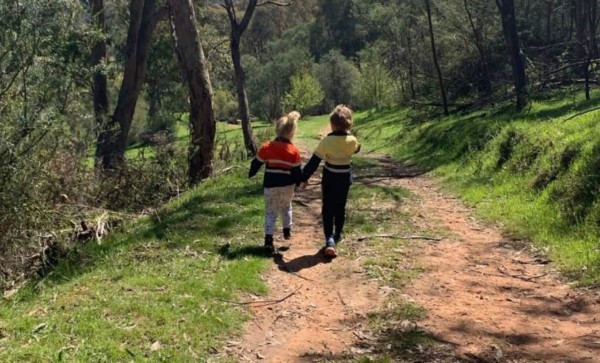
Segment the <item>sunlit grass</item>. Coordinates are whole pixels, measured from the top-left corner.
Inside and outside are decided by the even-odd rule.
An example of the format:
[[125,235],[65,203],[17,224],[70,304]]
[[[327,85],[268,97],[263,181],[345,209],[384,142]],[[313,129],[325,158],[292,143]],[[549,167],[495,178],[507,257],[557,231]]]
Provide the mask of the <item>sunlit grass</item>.
[[408,114],[416,112],[404,109],[362,113],[357,116],[357,132],[367,152],[391,155],[432,171],[467,202],[476,206],[480,214],[490,220],[498,222],[513,238],[534,240],[543,251],[547,251],[562,271],[586,284],[600,283],[600,252],[596,242],[600,236],[600,218],[599,179],[596,172],[600,166],[600,146],[597,135],[600,134],[599,111],[588,113],[569,120],[571,116],[600,104],[600,95],[597,91],[589,102],[579,93],[558,99],[534,101],[529,108],[519,113],[514,112],[512,106],[508,105],[417,123]]

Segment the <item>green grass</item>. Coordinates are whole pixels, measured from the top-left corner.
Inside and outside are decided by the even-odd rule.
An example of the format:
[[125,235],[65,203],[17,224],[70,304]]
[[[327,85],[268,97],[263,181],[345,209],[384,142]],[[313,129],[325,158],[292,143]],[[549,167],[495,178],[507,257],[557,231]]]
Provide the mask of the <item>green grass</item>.
[[422,122],[414,121],[409,115],[414,112],[407,109],[360,113],[356,115],[357,132],[367,152],[390,155],[433,171],[450,188],[461,195],[466,202],[477,207],[480,214],[489,220],[498,222],[514,239],[532,239],[543,251],[547,251],[563,272],[584,284],[600,284],[600,252],[597,242],[600,236],[600,142],[597,136],[600,132],[599,112],[592,112],[567,121],[569,116],[600,104],[600,93],[595,93],[590,101],[584,100],[582,95],[577,95],[533,102],[527,110],[516,114],[509,105]]
[[247,182],[245,171],[209,180],[158,211],[158,216],[144,217],[125,226],[124,231],[104,240],[101,244],[91,243],[82,247],[48,276],[27,286],[11,299],[0,302],[0,362],[45,361],[203,361],[218,349],[226,337],[237,332],[248,315],[246,311],[218,299],[241,299],[245,293],[264,294],[267,288],[259,277],[268,264],[260,249],[263,207],[261,184],[257,181]]

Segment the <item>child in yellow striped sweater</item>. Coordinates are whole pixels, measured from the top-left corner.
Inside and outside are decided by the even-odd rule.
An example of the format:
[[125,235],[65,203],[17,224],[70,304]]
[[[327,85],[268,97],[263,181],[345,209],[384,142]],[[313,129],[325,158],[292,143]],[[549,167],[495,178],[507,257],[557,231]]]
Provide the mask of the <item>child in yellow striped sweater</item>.
[[337,256],[336,244],[342,240],[342,234],[345,221],[345,209],[349,191],[352,181],[352,156],[360,151],[360,143],[350,132],[353,122],[351,109],[343,105],[338,105],[330,115],[330,121],[332,132],[322,139],[314,152],[312,157],[303,170],[301,188],[305,189],[309,179],[319,165],[321,161],[325,161],[322,178],[322,213],[324,233],[326,242],[325,249],[325,255],[332,258]]

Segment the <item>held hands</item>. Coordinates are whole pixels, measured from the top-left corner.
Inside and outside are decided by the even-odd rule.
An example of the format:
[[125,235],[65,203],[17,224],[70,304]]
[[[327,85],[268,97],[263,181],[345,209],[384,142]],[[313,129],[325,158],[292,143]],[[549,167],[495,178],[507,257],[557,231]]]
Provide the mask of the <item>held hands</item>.
[[306,182],[302,182],[299,187],[300,190],[305,190],[308,185],[308,184],[307,180]]

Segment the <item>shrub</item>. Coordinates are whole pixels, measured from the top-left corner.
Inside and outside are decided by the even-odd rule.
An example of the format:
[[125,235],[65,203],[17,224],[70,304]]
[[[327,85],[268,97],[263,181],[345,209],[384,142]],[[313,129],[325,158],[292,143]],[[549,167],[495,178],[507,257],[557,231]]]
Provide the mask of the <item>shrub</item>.
[[309,73],[303,73],[292,76],[291,80],[291,89],[284,97],[283,103],[286,110],[297,110],[304,114],[305,114],[311,109],[320,104],[324,98],[324,93],[320,85],[314,77]]

